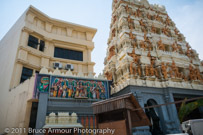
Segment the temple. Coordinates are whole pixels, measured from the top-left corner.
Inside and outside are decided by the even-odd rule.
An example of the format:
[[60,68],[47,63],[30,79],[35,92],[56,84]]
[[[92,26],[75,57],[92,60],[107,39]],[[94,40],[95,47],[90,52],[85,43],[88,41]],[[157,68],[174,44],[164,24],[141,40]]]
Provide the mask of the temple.
[[[104,71],[105,76],[110,80],[113,80],[113,84],[111,87],[111,95],[116,96],[126,93],[133,92],[142,107],[147,106],[161,104],[165,104],[181,99],[195,97],[203,95],[203,64],[200,60],[197,53],[185,39],[184,35],[180,33],[174,22],[172,20],[168,15],[164,6],[149,4],[148,0],[113,0],[112,7],[112,16],[110,28],[110,33],[108,41],[107,55],[104,61],[105,66]],[[156,113],[156,117],[160,118],[160,127],[160,131],[153,134],[170,133],[176,133],[180,132],[179,126],[179,121],[177,116],[178,106],[173,104],[157,108],[155,110],[147,110],[151,113]],[[140,134],[143,128],[136,128],[136,133]],[[199,116],[203,113],[201,109],[197,110]]]
[[[94,44],[93,39],[97,31],[97,29],[52,18],[32,6],[28,8],[3,38],[0,42],[0,61],[1,65],[0,76],[0,104],[1,108],[0,113],[0,134],[10,134],[6,128],[45,129],[45,134],[60,134],[60,132],[53,133],[49,133],[47,129],[71,129],[75,128],[86,129],[105,129],[109,127],[116,130],[114,134],[131,135],[160,135],[182,133],[180,126],[181,122],[191,119],[203,118],[203,107],[196,102],[191,102],[203,97],[203,63],[199,58],[197,53],[185,39],[172,20],[168,15],[164,6],[149,4],[148,0],[113,0],[112,5],[112,16],[106,56],[104,62],[104,73],[95,77],[94,67],[95,63],[91,59],[91,53],[94,48]],[[191,114],[184,117],[178,117],[178,113],[184,106],[188,102],[193,103],[191,110],[185,110]],[[70,135],[74,134],[81,135],[89,133],[77,133],[69,132]],[[29,134],[26,132],[18,134]]]

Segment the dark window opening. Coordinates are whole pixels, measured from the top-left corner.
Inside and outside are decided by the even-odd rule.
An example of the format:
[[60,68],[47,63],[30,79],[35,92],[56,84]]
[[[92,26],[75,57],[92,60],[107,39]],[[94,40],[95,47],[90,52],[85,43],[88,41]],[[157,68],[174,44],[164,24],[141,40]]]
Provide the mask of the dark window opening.
[[23,67],[21,77],[20,83],[21,83],[28,79],[32,76],[33,72],[33,69],[28,69],[30,68]]
[[31,35],[29,35],[28,43],[28,47],[29,46],[33,48],[38,49],[38,45],[39,45],[39,49],[40,51],[44,51],[45,43],[43,40],[40,40],[40,43],[38,43],[39,39]]
[[40,46],[39,50],[43,52],[44,51],[45,43],[43,40],[40,40]]
[[80,61],[83,61],[83,52],[79,51],[77,51],[66,49],[55,47],[54,56],[55,57],[59,58],[68,59]]
[[[36,127],[37,111],[38,111],[38,103],[36,102],[32,102],[32,105],[30,117],[29,127],[33,129],[37,128]],[[32,135],[32,133],[29,133],[29,135]]]
[[39,74],[39,71],[36,70],[35,73]]
[[37,49],[38,43],[38,38],[37,38],[33,36],[29,35],[28,46],[29,46],[33,48]]

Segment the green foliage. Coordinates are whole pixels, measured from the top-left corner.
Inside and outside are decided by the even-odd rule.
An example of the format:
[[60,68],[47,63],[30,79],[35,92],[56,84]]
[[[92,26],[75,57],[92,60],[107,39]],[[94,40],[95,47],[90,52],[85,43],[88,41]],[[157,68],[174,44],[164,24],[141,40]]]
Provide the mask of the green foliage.
[[201,106],[203,106],[203,99],[199,99],[199,100],[192,102],[191,102],[187,104],[185,104],[185,101],[182,103],[178,114],[180,122],[184,122],[183,121],[185,117],[185,116],[189,115],[192,111]]

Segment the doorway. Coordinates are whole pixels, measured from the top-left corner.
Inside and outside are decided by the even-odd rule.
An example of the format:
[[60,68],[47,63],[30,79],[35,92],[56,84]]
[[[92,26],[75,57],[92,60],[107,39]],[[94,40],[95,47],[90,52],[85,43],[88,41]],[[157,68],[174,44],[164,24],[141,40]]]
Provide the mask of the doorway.
[[[151,123],[150,130],[150,131],[152,134],[153,135],[164,135],[161,129],[160,118],[161,111],[160,108],[156,108],[158,107],[154,108],[146,108],[145,110],[146,114],[148,117]],[[149,99],[145,105],[145,107],[154,106],[152,105],[157,105],[157,102],[155,100],[151,99]]]
[[[32,102],[32,105],[30,117],[29,127],[33,129],[35,129],[36,125],[37,114],[38,106],[38,102]],[[32,133],[29,133],[29,135],[32,135]]]

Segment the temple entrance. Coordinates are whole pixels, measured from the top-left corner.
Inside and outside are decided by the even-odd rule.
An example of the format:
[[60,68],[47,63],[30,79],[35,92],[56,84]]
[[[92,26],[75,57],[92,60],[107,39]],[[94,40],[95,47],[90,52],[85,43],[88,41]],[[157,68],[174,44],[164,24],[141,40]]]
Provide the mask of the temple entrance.
[[[152,134],[153,135],[163,135],[163,133],[161,129],[160,119],[160,115],[161,111],[160,108],[148,108],[150,109],[145,109],[146,114],[148,117],[152,125],[150,127],[150,131]],[[151,99],[150,98],[147,102],[147,104],[145,104],[145,107],[156,105],[157,105],[157,102],[155,100]]]

